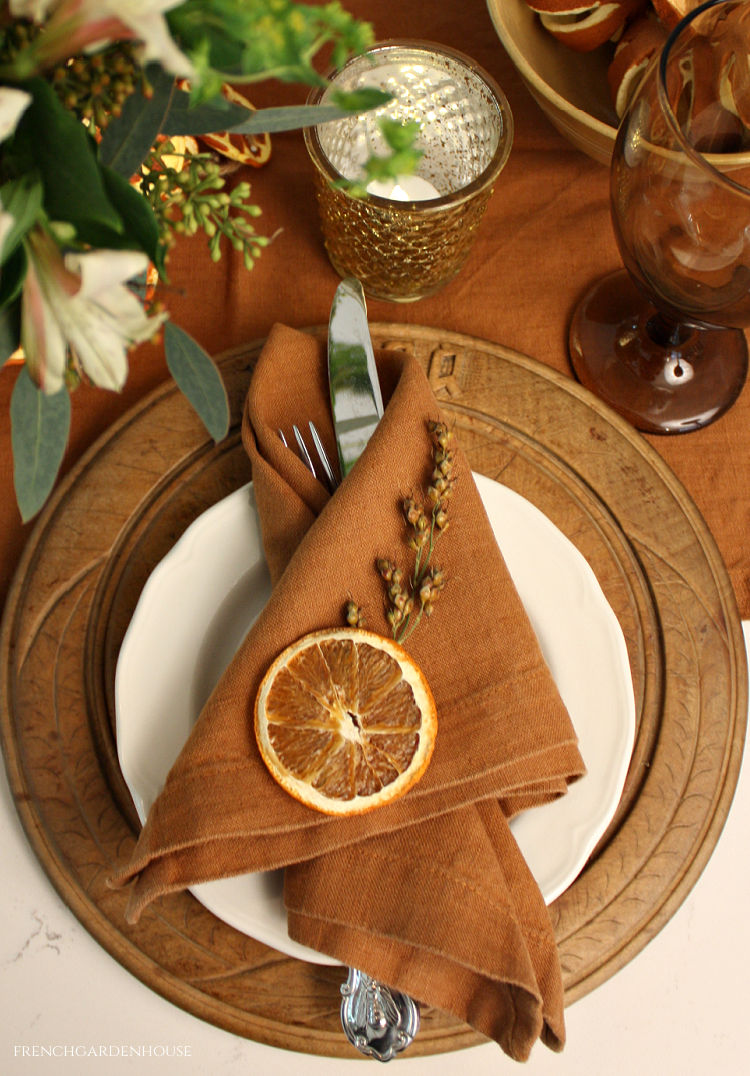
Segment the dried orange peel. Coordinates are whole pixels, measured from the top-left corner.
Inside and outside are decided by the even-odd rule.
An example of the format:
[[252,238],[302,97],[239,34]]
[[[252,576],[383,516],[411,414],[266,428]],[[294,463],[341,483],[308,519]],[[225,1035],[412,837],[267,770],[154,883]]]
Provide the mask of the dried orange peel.
[[425,677],[410,655],[397,642],[357,627],[319,631],[304,636],[284,650],[269,667],[259,688],[255,706],[255,733],[261,755],[272,776],[285,791],[311,808],[332,815],[351,815],[365,812],[398,799],[421,778],[429,762],[437,733],[436,706]]
[[[245,135],[229,131],[199,135],[199,142],[224,157],[241,165],[247,165],[258,168],[267,163],[271,155],[271,139],[268,133],[249,134]],[[258,111],[246,96],[229,84],[223,84],[222,95],[229,103],[245,108],[250,112]],[[188,79],[178,79],[177,86],[187,92],[191,86]]]

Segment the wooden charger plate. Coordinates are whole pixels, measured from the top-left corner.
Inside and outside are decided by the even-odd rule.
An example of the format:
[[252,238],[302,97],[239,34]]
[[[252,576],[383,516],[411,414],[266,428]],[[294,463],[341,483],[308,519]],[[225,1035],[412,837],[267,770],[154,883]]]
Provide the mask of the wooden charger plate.
[[[133,927],[124,922],[125,894],[108,889],[105,878],[133,849],[139,823],[116,762],[113,687],[118,650],[142,588],[152,570],[198,514],[251,478],[237,425],[259,341],[220,359],[235,423],[227,440],[215,447],[181,394],[168,383],[122,418],[89,452],[60,486],[28,543],[7,601],[0,643],[0,705],[3,742],[13,795],[31,843],[58,892],[94,937],[144,983],[187,1011],[243,1036],[274,1046],[333,1056],[354,1055],[338,1024],[340,969],[289,959],[222,923],[185,892],[158,900]],[[371,326],[376,345],[409,349],[423,362],[437,397],[454,424],[473,469],[507,484],[540,507],[588,558],[624,629],[633,673],[638,720],[635,749],[618,813],[581,876],[552,906],[568,1002],[585,994],[630,960],[675,912],[710,856],[728,811],[739,771],[747,709],[745,648],[731,586],[714,542],[692,501],[661,459],[637,433],[581,387],[535,361],[488,342],[426,328],[378,324]],[[438,1053],[479,1043],[481,1036],[447,1014],[427,1009],[410,1055]]]

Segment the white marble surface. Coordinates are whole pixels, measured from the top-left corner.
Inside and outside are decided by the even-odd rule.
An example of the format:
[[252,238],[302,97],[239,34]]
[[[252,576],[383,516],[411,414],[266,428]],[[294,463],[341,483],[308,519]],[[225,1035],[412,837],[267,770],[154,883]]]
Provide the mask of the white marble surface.
[[[34,1076],[38,1073],[116,1073],[243,1076],[284,1076],[295,1073],[353,1076],[357,1064],[377,1065],[375,1061],[343,1061],[292,1053],[255,1044],[208,1025],[162,999],[124,970],[94,941],[59,898],[27,844],[2,774],[0,825],[3,882],[0,888],[0,1074]],[[745,1030],[750,960],[750,778],[744,766],[724,832],[700,880],[669,923],[638,956],[606,983],[567,1010],[568,1043],[562,1055],[554,1055],[538,1044],[523,1072],[564,1076],[630,1076],[736,1076],[748,1070]],[[521,1070],[492,1043],[466,1051],[423,1059],[406,1057],[395,1063],[406,1076],[449,1076],[462,1070],[478,1076]],[[746,642],[750,645],[750,624],[745,624]]]

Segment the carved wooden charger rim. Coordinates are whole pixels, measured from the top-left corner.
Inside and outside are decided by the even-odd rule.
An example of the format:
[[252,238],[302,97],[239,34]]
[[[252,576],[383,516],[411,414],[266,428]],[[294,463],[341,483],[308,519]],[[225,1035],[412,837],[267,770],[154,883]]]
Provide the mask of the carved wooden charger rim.
[[[501,480],[541,507],[587,556],[624,629],[632,667],[639,721],[635,750],[618,814],[581,876],[552,907],[568,1001],[581,997],[632,958],[676,911],[711,854],[728,811],[739,772],[747,708],[745,650],[732,588],[712,538],[691,500],[661,459],[637,433],[572,381],[497,344],[427,328],[374,324],[375,344],[409,348],[419,357],[476,470]],[[0,640],[2,733],[11,788],[31,844],[63,899],[106,949],[144,982],[179,1006],[228,1030],[268,1044],[332,1056],[353,1056],[337,1022],[341,969],[312,965],[283,956],[221,923],[187,893],[160,900],[131,928],[124,921],[125,895],[106,888],[106,875],[134,844],[135,814],[117,766],[113,732],[113,682],[118,648],[146,577],[197,514],[250,478],[236,429],[216,447],[171,382],[140,403],[82,458],[58,489],[29,541],[8,598]],[[449,1015],[428,1009],[410,1054],[430,1054],[476,1044],[481,1038]],[[220,359],[236,424],[254,360],[262,341]]]

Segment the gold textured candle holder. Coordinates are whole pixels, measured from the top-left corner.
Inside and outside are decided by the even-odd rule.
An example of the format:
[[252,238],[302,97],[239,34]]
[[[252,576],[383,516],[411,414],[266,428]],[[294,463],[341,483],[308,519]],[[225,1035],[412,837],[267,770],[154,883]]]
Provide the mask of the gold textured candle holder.
[[[327,104],[333,88],[349,91],[369,86],[392,93],[392,101],[377,110],[305,129],[305,140],[313,165],[323,237],[330,261],[341,276],[357,276],[369,296],[394,301],[413,301],[438,291],[457,274],[467,259],[496,180],[509,157],[513,136],[513,119],[506,98],[493,79],[467,56],[447,47],[424,42],[383,41],[352,60],[330,78],[328,87],[312,91],[308,102]],[[421,128],[415,145],[424,152],[415,174],[434,188],[438,196],[419,200],[403,201],[371,194],[357,198],[337,185],[342,180],[361,181],[363,164],[371,155],[387,153],[378,122],[383,117],[404,122],[417,120]]]

